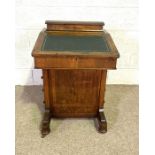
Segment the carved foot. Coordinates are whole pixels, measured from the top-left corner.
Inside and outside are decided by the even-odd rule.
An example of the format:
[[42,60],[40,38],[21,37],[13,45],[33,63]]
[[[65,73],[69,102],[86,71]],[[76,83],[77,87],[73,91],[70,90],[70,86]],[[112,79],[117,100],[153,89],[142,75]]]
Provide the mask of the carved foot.
[[107,131],[107,123],[104,113],[104,109],[99,109],[98,118],[97,116],[98,120],[98,131],[101,133],[106,133]]
[[50,124],[51,114],[49,109],[46,109],[44,115],[41,126],[41,134],[43,139],[47,134],[51,133],[50,132],[50,126],[49,128]]

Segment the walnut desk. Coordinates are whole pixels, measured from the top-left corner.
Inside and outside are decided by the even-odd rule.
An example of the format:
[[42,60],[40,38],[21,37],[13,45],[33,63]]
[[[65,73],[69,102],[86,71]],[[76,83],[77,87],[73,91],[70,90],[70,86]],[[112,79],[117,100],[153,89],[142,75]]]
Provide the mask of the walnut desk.
[[44,97],[45,111],[41,128],[42,138],[50,132],[49,124],[51,118],[57,117],[61,118],[68,117],[94,117],[98,118],[98,131],[104,134],[107,130],[107,124],[106,119],[104,113],[104,102],[106,79],[108,69],[116,69],[116,64],[119,54],[109,33],[108,33],[103,29],[104,23],[102,22],[76,22],[54,21],[46,21],[47,28],[42,30],[39,35],[32,52],[34,59],[35,68],[42,69],[43,75],[43,85]]

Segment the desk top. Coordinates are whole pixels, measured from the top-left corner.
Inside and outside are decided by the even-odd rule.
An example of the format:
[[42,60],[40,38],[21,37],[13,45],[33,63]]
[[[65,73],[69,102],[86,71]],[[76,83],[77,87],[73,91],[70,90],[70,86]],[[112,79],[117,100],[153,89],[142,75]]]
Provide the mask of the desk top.
[[42,30],[39,35],[36,42],[32,52],[32,56],[34,57],[35,68],[50,69],[52,68],[57,69],[112,69],[116,69],[116,65],[117,59],[119,55],[118,51],[109,33],[103,29],[104,23],[102,22],[78,22],[50,21],[46,21],[47,28]]
[[50,69],[52,68],[57,69],[116,69],[116,65],[117,59],[119,55],[118,51],[109,33],[103,29],[104,23],[102,22],[78,22],[50,21],[46,21],[47,28],[42,30],[39,35],[36,42],[31,55],[35,58],[35,68]]
[[48,31],[44,28],[39,35],[34,48],[32,52],[32,56],[38,56],[53,55],[65,56],[63,55],[69,56],[67,55],[82,56],[87,56],[91,57],[95,56],[100,57],[113,57],[118,58],[119,54],[111,37],[110,34],[105,31],[73,31],[63,30],[65,31],[60,30],[56,30]]

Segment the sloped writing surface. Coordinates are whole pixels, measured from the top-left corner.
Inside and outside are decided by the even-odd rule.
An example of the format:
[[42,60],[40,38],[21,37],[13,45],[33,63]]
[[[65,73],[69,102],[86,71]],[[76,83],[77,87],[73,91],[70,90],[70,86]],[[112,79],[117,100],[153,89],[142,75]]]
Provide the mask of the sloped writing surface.
[[63,51],[82,52],[95,52],[93,51],[100,52],[110,52],[110,50],[106,40],[104,37],[105,36],[73,36],[55,35],[48,35],[46,36],[41,49],[43,51]]

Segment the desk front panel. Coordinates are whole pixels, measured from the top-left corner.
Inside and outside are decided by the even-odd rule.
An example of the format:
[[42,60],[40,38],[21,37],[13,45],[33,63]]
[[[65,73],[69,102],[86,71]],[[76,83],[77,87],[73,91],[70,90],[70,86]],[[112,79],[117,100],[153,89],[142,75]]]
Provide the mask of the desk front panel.
[[58,117],[92,117],[96,116],[99,108],[99,102],[101,75],[101,73],[104,77],[104,81],[106,79],[106,71],[104,71],[105,73],[104,75],[100,70],[48,70],[49,82],[49,91],[50,105],[51,111],[53,116]]
[[36,68],[47,69],[53,68],[58,69],[116,69],[116,65],[117,59],[115,58],[103,58],[101,57],[95,58],[87,56],[83,57],[75,56],[48,56],[50,57],[45,56],[43,57],[36,57],[35,60],[35,66]]

